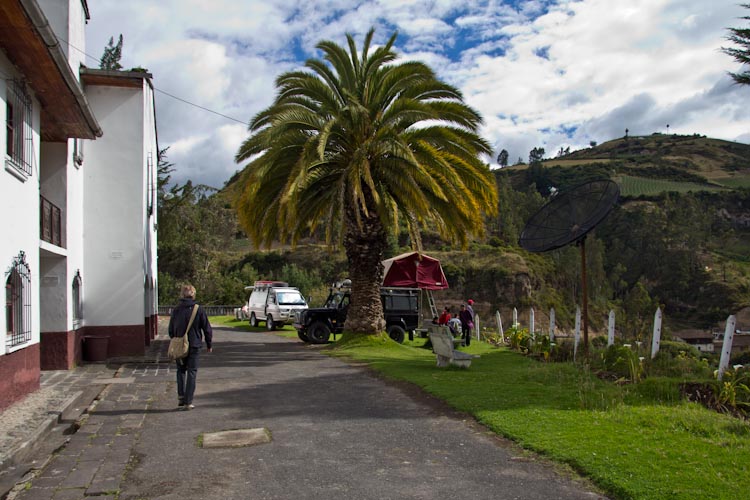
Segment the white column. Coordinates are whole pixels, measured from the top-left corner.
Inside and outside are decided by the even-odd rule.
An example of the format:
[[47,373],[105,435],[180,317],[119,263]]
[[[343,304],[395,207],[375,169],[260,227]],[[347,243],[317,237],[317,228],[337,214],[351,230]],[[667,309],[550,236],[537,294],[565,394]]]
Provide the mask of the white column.
[[573,343],[573,362],[576,358],[576,353],[578,353],[578,345],[581,340],[581,308],[578,306],[576,306],[576,340],[574,345]]
[[502,342],[505,343],[504,334],[502,323],[501,316],[499,312],[500,311],[496,311],[496,316],[495,314],[499,334]]
[[730,315],[727,319],[726,324],[723,342],[722,350],[718,372],[718,379],[722,380],[723,375],[727,368],[730,359],[734,333],[736,326],[736,318],[734,315]]
[[651,360],[655,357],[659,350],[662,320],[662,313],[660,308],[658,307],[654,317],[654,322],[652,338],[652,345]]
[[535,312],[533,306],[531,309],[530,307],[529,318],[529,328],[530,334],[532,339],[535,339]]
[[549,331],[549,335],[550,343],[554,343],[555,337],[554,338],[555,326],[555,312],[554,308],[550,308],[550,312],[549,314],[550,320]]

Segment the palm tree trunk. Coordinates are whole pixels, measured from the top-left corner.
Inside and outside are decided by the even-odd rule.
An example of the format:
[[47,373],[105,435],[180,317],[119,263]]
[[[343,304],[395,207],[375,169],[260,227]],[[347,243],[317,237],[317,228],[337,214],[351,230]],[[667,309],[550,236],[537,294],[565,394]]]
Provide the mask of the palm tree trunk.
[[349,332],[373,335],[385,331],[385,323],[380,296],[380,288],[383,277],[383,267],[382,262],[387,243],[386,233],[381,221],[373,209],[368,216],[361,215],[361,227],[358,226],[353,209],[347,209],[346,230],[343,243],[346,251],[352,288],[351,301],[344,329]]

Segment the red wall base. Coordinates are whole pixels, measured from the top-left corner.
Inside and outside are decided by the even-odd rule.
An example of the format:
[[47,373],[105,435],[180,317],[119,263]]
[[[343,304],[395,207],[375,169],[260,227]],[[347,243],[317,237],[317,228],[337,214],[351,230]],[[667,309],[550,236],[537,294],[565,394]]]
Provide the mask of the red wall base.
[[0,357],[0,410],[3,410],[26,395],[40,388],[40,344],[38,343],[15,352]]
[[66,332],[41,332],[41,370],[66,370],[74,368],[75,364],[81,362],[81,347],[79,331],[74,330]]
[[101,336],[109,338],[107,357],[132,356],[143,355],[145,352],[145,339],[148,334],[144,324],[139,325],[121,325],[99,326],[85,326],[83,336]]

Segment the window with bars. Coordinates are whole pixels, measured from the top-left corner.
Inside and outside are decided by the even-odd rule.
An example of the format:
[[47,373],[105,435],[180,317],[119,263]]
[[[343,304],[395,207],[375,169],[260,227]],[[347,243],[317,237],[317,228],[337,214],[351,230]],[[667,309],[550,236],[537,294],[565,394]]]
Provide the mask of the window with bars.
[[20,173],[26,177],[31,176],[32,172],[33,145],[32,138],[32,101],[24,82],[16,79],[6,81],[6,165],[12,166]]
[[11,267],[6,273],[6,347],[12,348],[25,343],[31,340],[31,298],[30,269],[25,259],[25,252],[20,252],[19,256],[15,258]]
[[73,319],[73,325],[74,329],[79,327],[83,319],[82,286],[82,280],[80,275],[80,271],[77,271],[72,284]]

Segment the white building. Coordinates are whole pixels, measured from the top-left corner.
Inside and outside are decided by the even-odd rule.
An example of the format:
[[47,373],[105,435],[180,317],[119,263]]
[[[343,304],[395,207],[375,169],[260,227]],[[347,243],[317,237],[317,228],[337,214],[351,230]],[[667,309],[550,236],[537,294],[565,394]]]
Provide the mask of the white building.
[[0,218],[4,235],[0,242],[0,262],[5,282],[4,349],[0,348],[0,410],[38,387],[41,369],[68,369],[82,361],[84,339],[94,335],[108,340],[86,340],[88,346],[103,347],[107,357],[142,353],[156,331],[156,167],[158,151],[151,75],[145,72],[111,72],[84,68],[85,25],[89,18],[87,0],[3,0],[0,10],[0,106],[7,123],[0,134],[6,153],[0,173]]

